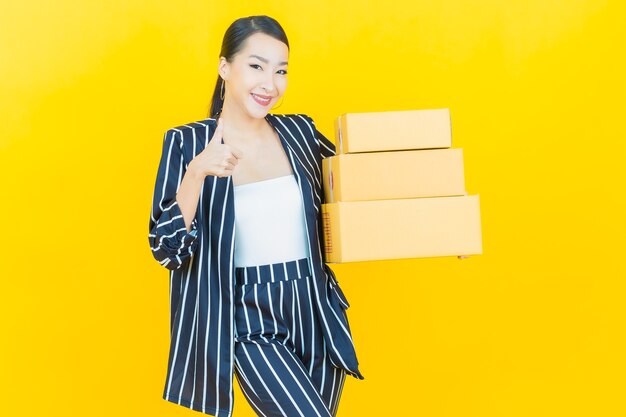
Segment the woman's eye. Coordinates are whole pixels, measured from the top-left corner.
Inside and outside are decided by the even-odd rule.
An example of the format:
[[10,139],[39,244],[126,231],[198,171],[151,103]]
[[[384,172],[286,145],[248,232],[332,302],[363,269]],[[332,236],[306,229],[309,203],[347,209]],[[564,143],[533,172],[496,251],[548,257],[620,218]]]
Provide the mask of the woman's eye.
[[260,65],[256,64],[250,64],[250,67],[257,69],[260,69],[261,67]]
[[285,70],[279,70],[278,72],[282,75],[286,75],[287,73],[287,71]]

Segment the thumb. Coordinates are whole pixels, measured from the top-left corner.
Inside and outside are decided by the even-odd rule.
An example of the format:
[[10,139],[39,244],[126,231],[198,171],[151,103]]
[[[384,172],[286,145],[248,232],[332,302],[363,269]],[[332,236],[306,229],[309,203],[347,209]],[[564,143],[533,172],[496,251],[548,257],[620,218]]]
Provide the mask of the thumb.
[[224,124],[221,118],[218,121],[217,126],[211,139],[211,143],[223,143],[223,126]]

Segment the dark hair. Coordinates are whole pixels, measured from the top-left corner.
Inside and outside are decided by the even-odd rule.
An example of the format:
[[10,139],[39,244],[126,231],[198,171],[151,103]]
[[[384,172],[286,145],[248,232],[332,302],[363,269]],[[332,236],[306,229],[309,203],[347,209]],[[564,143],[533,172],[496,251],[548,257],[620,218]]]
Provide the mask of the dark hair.
[[[274,19],[268,16],[262,15],[239,18],[232,23],[225,32],[220,53],[220,57],[225,57],[228,62],[232,62],[233,57],[242,49],[247,38],[256,33],[263,33],[272,37],[284,43],[289,48],[288,39],[281,25]],[[218,73],[210,110],[210,117],[214,117],[221,111],[223,104],[223,99],[220,97],[222,85],[224,81]]]

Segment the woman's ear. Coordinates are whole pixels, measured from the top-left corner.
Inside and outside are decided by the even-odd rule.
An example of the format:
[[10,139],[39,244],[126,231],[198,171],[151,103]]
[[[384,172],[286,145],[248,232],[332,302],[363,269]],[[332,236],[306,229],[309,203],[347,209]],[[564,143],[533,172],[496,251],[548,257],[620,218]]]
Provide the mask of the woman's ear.
[[225,57],[220,57],[218,65],[218,72],[222,79],[226,80],[228,79],[229,67],[229,63],[226,59]]

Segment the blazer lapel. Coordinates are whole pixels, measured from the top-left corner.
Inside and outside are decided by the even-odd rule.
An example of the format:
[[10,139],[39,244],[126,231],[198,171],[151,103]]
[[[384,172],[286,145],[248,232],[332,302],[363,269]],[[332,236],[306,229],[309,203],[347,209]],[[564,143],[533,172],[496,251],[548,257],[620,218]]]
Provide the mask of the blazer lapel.
[[[308,167],[305,165],[306,159],[306,155],[303,154],[304,143],[298,143],[298,138],[302,134],[295,128],[290,130],[280,121],[278,117],[270,114],[267,114],[266,119],[274,128],[278,134],[285,151],[289,155],[288,151],[291,151],[294,157],[295,157],[302,172],[313,186],[315,183],[314,172],[312,172],[312,167]],[[302,141],[306,140],[303,136]],[[295,168],[293,165],[292,167],[295,172]]]
[[293,143],[294,139],[292,135],[286,131],[285,127],[276,120],[276,116],[269,114],[265,117],[277,132],[288,158],[300,189],[305,211],[305,217],[310,243],[309,241],[311,252],[316,248],[313,243],[317,237],[316,225],[317,211],[316,205],[313,199],[315,182],[310,173],[305,167],[303,161],[304,155],[299,155],[297,144]]

